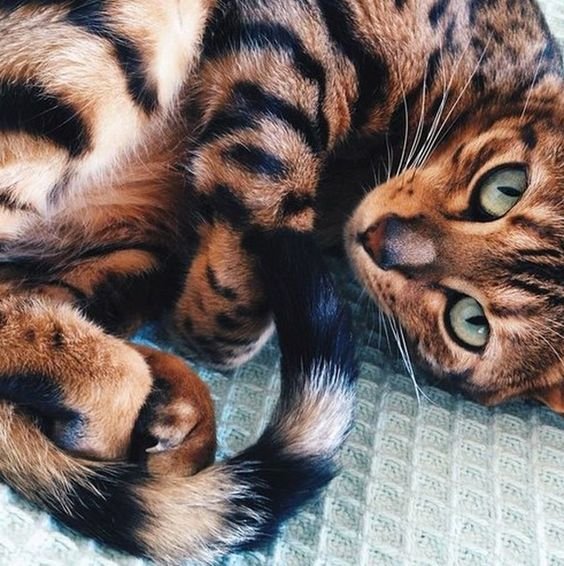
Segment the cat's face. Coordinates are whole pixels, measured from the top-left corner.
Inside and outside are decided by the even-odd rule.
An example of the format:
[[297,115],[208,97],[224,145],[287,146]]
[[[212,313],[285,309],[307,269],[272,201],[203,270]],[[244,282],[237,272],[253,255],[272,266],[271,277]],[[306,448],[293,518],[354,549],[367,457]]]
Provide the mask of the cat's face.
[[564,96],[562,91],[532,102],[522,117],[521,111],[496,120],[478,114],[468,119],[465,126],[440,147],[422,167],[408,170],[370,192],[356,210],[346,228],[346,250],[361,281],[384,311],[394,316],[407,333],[413,352],[433,373],[446,378],[484,403],[493,404],[521,394],[540,398],[557,410],[564,412]]

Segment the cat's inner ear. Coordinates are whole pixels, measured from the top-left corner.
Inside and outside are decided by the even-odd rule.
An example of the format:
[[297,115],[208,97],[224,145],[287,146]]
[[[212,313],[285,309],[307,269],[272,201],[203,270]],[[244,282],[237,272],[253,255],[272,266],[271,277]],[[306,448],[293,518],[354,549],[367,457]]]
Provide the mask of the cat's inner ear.
[[564,376],[562,376],[559,382],[549,387],[535,391],[532,395],[533,398],[543,403],[556,412],[564,415]]

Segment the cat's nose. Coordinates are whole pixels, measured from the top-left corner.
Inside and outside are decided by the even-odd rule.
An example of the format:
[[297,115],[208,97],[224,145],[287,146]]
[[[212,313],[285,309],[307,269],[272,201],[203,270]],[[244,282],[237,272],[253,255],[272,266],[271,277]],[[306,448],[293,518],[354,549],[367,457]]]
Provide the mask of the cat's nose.
[[371,225],[364,233],[360,234],[358,238],[364,249],[376,264],[382,269],[387,270],[393,268],[395,265],[393,254],[390,254],[389,249],[390,237],[401,230],[396,216],[388,216]]
[[427,266],[436,259],[436,252],[434,242],[420,230],[419,221],[414,219],[406,219],[393,215],[389,215],[372,224],[364,233],[358,235],[358,241],[380,269],[387,270]]

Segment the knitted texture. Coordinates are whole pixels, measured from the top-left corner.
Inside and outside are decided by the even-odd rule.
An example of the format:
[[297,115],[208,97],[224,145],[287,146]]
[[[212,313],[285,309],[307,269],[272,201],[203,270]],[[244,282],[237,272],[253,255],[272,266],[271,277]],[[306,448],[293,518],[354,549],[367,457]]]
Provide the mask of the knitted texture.
[[[335,271],[356,318],[361,368],[358,408],[355,427],[340,457],[342,472],[321,497],[288,522],[273,545],[256,552],[232,556],[222,562],[222,566],[250,566],[264,564],[279,566],[340,565],[344,566],[419,565],[564,566],[564,419],[539,406],[518,401],[490,410],[435,388],[419,376],[422,392],[418,401],[411,378],[389,350],[385,333],[378,328],[378,318],[347,270],[338,264]],[[108,550],[59,526],[54,520],[14,495],[7,487],[0,485],[0,566],[109,566],[142,565],[146,563]],[[224,374],[196,367],[213,390],[218,418],[220,454],[221,459],[250,444],[267,421],[278,394],[278,349],[271,342],[256,359],[235,372]],[[564,0],[541,1],[552,26],[564,46]],[[139,339],[148,342],[157,341],[149,328]]]

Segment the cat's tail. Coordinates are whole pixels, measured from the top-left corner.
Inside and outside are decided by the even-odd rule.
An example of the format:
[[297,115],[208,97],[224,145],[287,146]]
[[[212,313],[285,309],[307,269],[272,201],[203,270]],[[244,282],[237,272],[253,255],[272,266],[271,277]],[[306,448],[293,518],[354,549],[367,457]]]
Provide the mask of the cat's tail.
[[355,401],[356,369],[349,317],[342,305],[315,246],[306,235],[283,231],[265,236],[258,236],[252,244],[260,259],[266,289],[275,317],[282,354],[282,380],[280,398],[270,422],[256,443],[238,455],[188,478],[150,476],[136,467],[87,462],[73,458],[54,447],[28,419],[7,405],[0,405],[0,476],[28,498],[38,503],[70,527],[120,549],[167,563],[176,563],[188,558],[207,563],[227,552],[247,548],[273,535],[280,523],[327,484],[334,474],[334,457],[349,432]]

